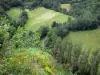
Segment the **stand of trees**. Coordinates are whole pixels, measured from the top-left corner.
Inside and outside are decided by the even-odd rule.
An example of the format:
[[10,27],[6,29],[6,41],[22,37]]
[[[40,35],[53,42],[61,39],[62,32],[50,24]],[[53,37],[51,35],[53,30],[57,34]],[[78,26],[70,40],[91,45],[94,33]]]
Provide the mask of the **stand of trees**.
[[90,57],[90,51],[91,51],[90,49],[86,50],[82,50],[82,45],[79,44],[75,45],[71,44],[73,43],[68,42],[66,38],[61,39],[63,38],[57,36],[55,32],[54,34],[54,31],[51,31],[51,33],[49,32],[46,38],[45,42],[45,46],[50,48],[51,49],[51,53],[55,58],[56,60],[57,58],[58,62],[65,64],[66,68],[69,70],[71,70],[73,74],[82,75],[100,75],[98,74],[99,70],[100,58],[99,59],[100,55],[100,49],[95,50],[91,55]]

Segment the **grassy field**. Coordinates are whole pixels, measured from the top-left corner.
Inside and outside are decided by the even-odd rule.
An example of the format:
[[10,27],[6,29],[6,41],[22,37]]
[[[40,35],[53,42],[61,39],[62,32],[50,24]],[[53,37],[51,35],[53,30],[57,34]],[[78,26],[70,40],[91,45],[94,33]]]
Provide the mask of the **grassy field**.
[[69,4],[61,4],[61,7],[67,10],[68,11],[70,11],[71,7],[71,5]]
[[68,17],[71,17],[66,15],[65,15],[58,12],[56,12],[52,10],[46,9],[42,7],[40,8],[38,8],[34,10],[30,11],[26,10],[27,11],[29,16],[29,20],[27,21],[26,25],[25,25],[27,29],[35,31],[39,29],[41,27],[39,26],[46,25],[50,25],[55,21],[60,23],[67,22],[68,21]]
[[21,12],[19,8],[13,8],[6,13],[14,20],[18,20],[19,16],[20,16]]
[[[24,10],[28,13],[28,16],[29,18],[26,24],[25,25],[26,29],[34,31],[38,30],[40,27],[40,26],[44,25],[48,25],[46,26],[50,25],[55,21],[59,23],[67,22],[69,17],[72,17],[70,16],[69,16],[62,14],[58,12],[56,12],[52,10],[47,9],[42,7],[38,8],[35,9],[30,11],[27,9]],[[18,18],[20,15],[20,9],[16,8],[11,9],[9,12],[8,10],[8,15],[13,19],[18,19]]]
[[68,37],[67,38],[74,44],[79,44],[77,43],[82,44],[83,51],[84,50],[91,49],[91,51],[93,51],[100,47],[100,29],[98,28],[99,29],[85,31],[71,32],[70,33]]

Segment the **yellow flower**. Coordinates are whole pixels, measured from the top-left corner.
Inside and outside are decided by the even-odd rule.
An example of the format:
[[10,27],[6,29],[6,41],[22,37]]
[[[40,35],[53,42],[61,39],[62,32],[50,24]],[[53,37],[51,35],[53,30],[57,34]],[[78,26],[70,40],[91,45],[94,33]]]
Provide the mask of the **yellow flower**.
[[47,66],[46,65],[45,70],[50,73],[52,72],[50,68]]
[[23,64],[20,62],[18,62],[18,64]]
[[26,59],[29,57],[25,56],[23,57]]
[[11,57],[10,60],[13,61],[15,60]]

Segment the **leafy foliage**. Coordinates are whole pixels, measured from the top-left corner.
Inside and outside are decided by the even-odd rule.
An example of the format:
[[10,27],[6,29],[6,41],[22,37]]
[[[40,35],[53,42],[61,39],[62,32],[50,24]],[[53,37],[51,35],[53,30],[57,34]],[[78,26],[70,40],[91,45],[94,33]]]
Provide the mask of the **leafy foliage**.
[[54,64],[57,64],[54,60],[51,55],[46,52],[44,52],[37,48],[30,48],[26,49],[23,48],[19,49],[17,51],[15,50],[14,49],[13,54],[10,55],[8,59],[7,70],[8,74],[28,74],[32,75],[36,74],[37,75],[37,74],[42,75],[50,75],[48,74],[53,75],[58,74],[57,70],[58,70],[56,65]]
[[46,36],[47,36],[48,30],[49,32],[49,27],[45,26],[41,26],[43,27],[40,27],[39,31],[40,35],[41,40],[42,39]]
[[38,46],[40,42],[40,36],[38,32],[34,32],[34,33],[31,31],[29,31],[19,27],[17,30],[16,34],[14,35],[11,41],[13,47],[16,48],[20,48],[31,47]]

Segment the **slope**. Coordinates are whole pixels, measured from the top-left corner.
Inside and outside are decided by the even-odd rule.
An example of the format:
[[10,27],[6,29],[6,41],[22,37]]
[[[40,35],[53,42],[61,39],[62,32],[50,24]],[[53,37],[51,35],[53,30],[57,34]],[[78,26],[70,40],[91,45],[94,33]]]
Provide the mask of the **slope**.
[[[24,10],[28,13],[28,20],[25,25],[25,28],[29,30],[35,31],[39,29],[42,25],[46,25],[49,26],[50,25],[55,21],[59,23],[67,22],[69,17],[72,17],[70,16],[69,16],[62,14],[58,12],[52,11],[54,10],[47,9],[43,7],[38,7],[40,8],[37,8],[33,10],[30,11],[27,9]],[[16,19],[16,15],[17,17],[18,19],[18,14],[20,16],[19,12],[20,8],[19,11],[17,7],[17,9],[15,8],[11,9],[9,12],[8,10],[8,14],[12,19]],[[14,13],[17,12],[19,13]]]
[[26,28],[30,30],[37,31],[35,30],[39,29],[40,26],[45,25],[50,25],[55,21],[59,23],[67,22],[68,21],[68,17],[71,17],[66,15],[65,15],[58,12],[56,12],[52,10],[47,9],[42,7],[38,8],[36,8],[36,9],[31,11],[27,11],[29,16],[29,19],[26,24]]
[[69,40],[70,41],[74,44],[82,44],[82,49],[84,50],[91,49],[91,52],[95,51],[96,49],[100,47],[100,34],[99,36],[100,32],[100,28],[93,30],[82,31],[74,32],[70,32],[69,36],[67,37]]

